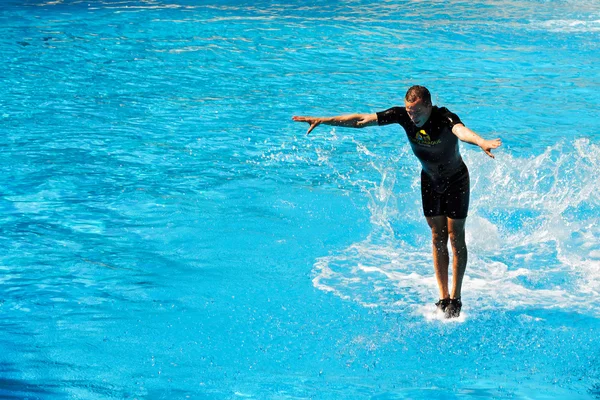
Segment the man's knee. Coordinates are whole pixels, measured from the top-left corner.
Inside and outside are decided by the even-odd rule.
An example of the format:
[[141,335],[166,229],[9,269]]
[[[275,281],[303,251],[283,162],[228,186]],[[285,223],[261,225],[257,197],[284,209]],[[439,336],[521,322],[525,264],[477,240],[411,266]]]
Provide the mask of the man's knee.
[[432,228],[431,233],[432,231],[432,240],[434,244],[439,245],[443,245],[447,244],[448,240],[448,234],[445,229],[438,229]]
[[465,235],[465,234],[464,230],[458,232],[456,231],[450,231],[448,234],[452,248],[456,251],[459,251],[466,250]]

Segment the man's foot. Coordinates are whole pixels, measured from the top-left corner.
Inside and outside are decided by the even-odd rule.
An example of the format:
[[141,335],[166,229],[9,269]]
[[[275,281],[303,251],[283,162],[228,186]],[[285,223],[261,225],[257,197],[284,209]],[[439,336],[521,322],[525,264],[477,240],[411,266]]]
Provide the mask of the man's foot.
[[447,299],[438,299],[440,300],[436,303],[435,304],[438,310],[444,313],[445,313],[446,309],[450,302],[450,298],[445,298]]
[[458,299],[449,299],[449,303],[446,307],[444,311],[445,317],[448,318],[455,318],[459,317],[462,305],[461,298],[456,298]]

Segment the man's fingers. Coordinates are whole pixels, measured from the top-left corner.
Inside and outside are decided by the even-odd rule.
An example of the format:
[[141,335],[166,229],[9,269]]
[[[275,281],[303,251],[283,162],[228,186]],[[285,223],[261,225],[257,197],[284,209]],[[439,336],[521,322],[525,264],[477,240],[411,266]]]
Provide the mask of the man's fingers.
[[295,121],[300,122],[304,122],[313,123],[315,119],[316,118],[311,117],[301,116],[294,116],[291,118]]
[[297,116],[293,116],[291,120],[298,122],[306,122],[310,124],[310,126],[306,134],[308,135],[315,127],[319,125],[319,123],[316,118],[312,117]]
[[308,130],[306,134],[310,134],[311,131],[319,125],[319,123],[311,123],[311,125]]

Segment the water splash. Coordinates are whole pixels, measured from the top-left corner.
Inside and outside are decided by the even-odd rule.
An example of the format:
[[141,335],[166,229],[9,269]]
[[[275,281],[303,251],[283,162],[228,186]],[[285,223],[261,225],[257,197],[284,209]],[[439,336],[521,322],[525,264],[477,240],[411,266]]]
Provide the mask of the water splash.
[[[466,232],[470,259],[463,287],[463,299],[479,312],[493,309],[560,308],[585,313],[596,313],[593,303],[600,292],[600,245],[596,239],[600,234],[598,215],[600,184],[596,177],[600,157],[599,146],[586,139],[579,139],[572,143],[560,143],[547,148],[541,155],[521,159],[504,150],[494,162],[470,148],[463,152],[472,177],[472,204]],[[380,177],[379,181],[346,182],[359,187],[368,200],[372,229],[365,239],[335,253],[316,260],[313,271],[315,287],[359,303],[366,307],[380,307],[390,311],[410,310],[416,313],[423,313],[423,303],[432,303],[437,294],[437,286],[433,274],[429,234],[420,213],[418,179],[392,169],[375,156],[363,151],[373,159],[372,167]]]

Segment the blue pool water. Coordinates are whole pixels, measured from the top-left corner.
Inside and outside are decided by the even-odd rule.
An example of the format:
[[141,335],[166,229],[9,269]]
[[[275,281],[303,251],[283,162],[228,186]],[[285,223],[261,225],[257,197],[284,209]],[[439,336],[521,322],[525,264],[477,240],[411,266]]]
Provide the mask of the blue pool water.
[[[593,1],[381,1],[313,2],[149,0],[4,0],[0,6],[0,145],[2,149],[0,199],[0,398],[13,399],[266,399],[452,399],[457,398],[600,399],[600,205],[598,171],[600,164],[600,3]],[[484,137],[504,140],[493,161],[473,146],[460,147],[472,178],[472,203],[467,229],[470,258],[463,289],[463,316],[452,324],[431,317],[437,290],[433,276],[428,229],[420,212],[419,168],[398,125],[358,130],[322,126],[306,137],[307,125],[291,122],[292,115],[331,115],[382,110],[401,103],[405,89],[414,83],[429,86],[436,103],[448,107]]]

